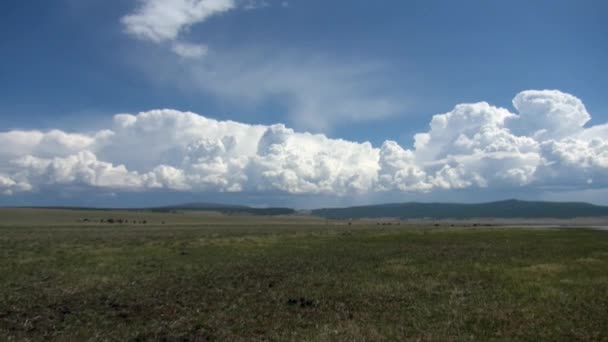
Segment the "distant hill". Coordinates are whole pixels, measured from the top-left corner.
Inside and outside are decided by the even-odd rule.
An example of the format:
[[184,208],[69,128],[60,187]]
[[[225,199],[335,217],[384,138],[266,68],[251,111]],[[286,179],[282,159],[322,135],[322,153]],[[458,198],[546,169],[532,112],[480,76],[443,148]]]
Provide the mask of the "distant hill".
[[255,208],[246,206],[211,203],[187,203],[185,204],[174,205],[154,208],[150,208],[149,210],[157,212],[186,211],[213,211],[225,214],[244,214],[270,216],[279,215],[287,215],[294,214],[296,211],[290,208]]
[[313,210],[312,215],[330,219],[391,218],[414,219],[428,218],[441,219],[495,218],[556,218],[565,219],[581,217],[595,217],[608,216],[608,207],[576,202],[538,202],[513,200],[476,204],[434,203],[402,203],[362,206],[343,208],[330,208]]
[[265,216],[286,215],[295,214],[296,210],[289,208],[256,208],[245,206],[214,203],[203,203],[189,203],[159,207],[145,208],[104,208],[86,207],[64,206],[50,206],[24,207],[22,208],[43,209],[70,210],[85,211],[146,211],[163,213],[164,212],[191,211],[208,211],[219,212],[226,215],[241,214],[258,215]]
[[192,203],[187,203],[151,208],[157,210],[171,210],[175,209],[186,210],[198,210],[219,209],[237,209],[250,208],[242,205],[234,205],[217,203],[201,202],[194,202]]

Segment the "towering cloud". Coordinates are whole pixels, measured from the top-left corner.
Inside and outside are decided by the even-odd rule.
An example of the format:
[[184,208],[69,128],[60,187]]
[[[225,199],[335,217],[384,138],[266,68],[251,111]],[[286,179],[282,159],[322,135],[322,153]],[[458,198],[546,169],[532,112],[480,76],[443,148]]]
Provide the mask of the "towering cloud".
[[541,139],[560,139],[572,135],[578,131],[582,131],[584,126],[591,118],[581,100],[571,95],[556,91],[536,91],[532,90],[523,92],[517,95],[513,101],[513,105],[519,113],[519,121],[516,125],[516,131],[528,135]]
[[582,102],[574,96],[554,90],[521,92],[513,101],[517,113],[485,103],[461,104],[449,112],[433,116],[428,131],[414,135],[414,148],[408,149],[388,140],[379,149],[369,144],[329,138],[321,134],[299,133],[280,124],[269,126],[215,120],[192,113],[169,110],[155,110],[134,115],[122,114],[115,115],[112,127],[92,133],[68,133],[60,131],[12,131],[0,133],[0,193],[7,195],[50,188],[84,187],[128,191],[145,191],[151,189],[168,189],[187,192],[242,192],[345,195],[378,192],[428,192],[436,190],[479,188],[498,189],[513,188],[574,189],[608,187],[608,125],[585,127],[590,118]]

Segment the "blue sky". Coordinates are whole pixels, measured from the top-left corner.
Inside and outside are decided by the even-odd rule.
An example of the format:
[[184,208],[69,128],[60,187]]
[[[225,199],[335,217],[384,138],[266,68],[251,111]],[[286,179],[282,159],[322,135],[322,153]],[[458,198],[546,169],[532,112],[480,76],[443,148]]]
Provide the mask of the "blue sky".
[[[354,185],[330,193],[334,186],[285,185],[264,179],[268,186],[252,180],[259,175],[246,172],[247,184],[239,191],[196,185],[181,186],[158,185],[159,190],[177,191],[176,199],[220,192],[237,192],[230,201],[239,201],[239,193],[255,193],[260,204],[291,195],[321,196],[341,199],[371,194],[375,201],[404,198],[423,199],[443,191],[468,189],[470,185],[438,185],[438,168],[414,147],[414,135],[428,131],[432,115],[451,112],[457,104],[485,102],[518,114],[511,101],[520,91],[552,89],[581,101],[590,118],[581,123],[581,129],[604,125],[608,120],[608,104],[606,99],[608,60],[608,25],[604,22],[608,6],[605,1],[338,1],[296,0],[282,1],[210,0],[182,1],[144,0],[106,1],[102,0],[10,1],[3,1],[3,19],[0,24],[0,132],[48,132],[54,128],[66,134],[94,135],[102,130],[116,130],[115,114],[165,109],[196,113],[210,119],[268,126],[279,123],[298,133],[318,133],[333,141],[340,139],[355,143],[369,142],[379,150],[387,140],[395,141],[404,151],[416,153],[412,166],[425,162],[421,170],[435,178],[423,180],[424,186],[396,185],[392,186]],[[603,191],[604,185],[598,180],[608,176],[604,163],[604,151],[595,147],[588,158],[596,158],[586,170],[579,170],[584,185],[554,176],[566,168],[551,173],[553,182],[538,181],[547,177],[535,171],[533,177],[508,186],[491,181],[481,170],[468,179],[476,198],[490,199],[521,194],[556,193],[559,184],[571,192]],[[72,181],[32,180],[32,171],[15,170],[15,159],[29,155],[38,158],[66,158],[77,150],[41,153],[26,148],[24,154],[0,161],[0,175],[6,177],[6,194],[0,201],[7,204],[21,196],[51,200],[64,196]],[[185,6],[211,6],[189,21],[168,23],[177,29],[167,33],[163,15],[145,10],[161,5],[162,12],[191,13]],[[538,159],[557,166],[543,152],[549,142],[567,138],[562,134],[539,138],[538,132],[518,132],[513,124],[500,125],[516,136],[530,136],[537,140]],[[98,160],[141,174],[152,171],[152,165],[130,165],[98,146],[90,149]],[[142,189],[79,181],[77,185],[107,189],[115,197],[117,193],[142,194]],[[293,178],[316,184],[323,176],[297,173]],[[459,154],[455,152],[434,157],[456,169],[461,161],[444,159]],[[608,139],[602,126],[593,132],[594,139]],[[189,56],[175,52],[177,46],[194,47]],[[572,103],[568,98],[544,94],[559,103]],[[183,169],[175,164],[159,158],[156,164]],[[17,191],[14,184],[27,183],[32,188]],[[380,184],[378,169],[368,182]],[[345,185],[338,175],[330,180]],[[175,143],[183,148],[192,141]],[[285,165],[276,168],[285,176]],[[147,137],[140,137],[139,144],[145,144]],[[479,175],[484,181],[470,181]],[[570,138],[583,134],[572,131]],[[2,149],[18,149],[6,144]],[[311,154],[311,162],[320,159]]]

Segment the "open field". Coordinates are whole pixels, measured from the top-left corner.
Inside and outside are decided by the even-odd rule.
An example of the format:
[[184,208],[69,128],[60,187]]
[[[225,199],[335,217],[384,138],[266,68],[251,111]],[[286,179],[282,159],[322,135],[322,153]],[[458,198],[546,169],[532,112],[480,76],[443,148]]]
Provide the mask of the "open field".
[[[385,339],[460,340],[472,339],[575,340],[608,340],[608,232],[580,229],[539,229],[473,228],[412,224],[378,226],[375,222],[357,222],[353,225],[304,217],[231,217],[202,213],[170,214],[139,212],[97,212],[15,209],[0,209],[0,340],[201,340],[381,340]],[[146,223],[114,224],[87,222],[111,217]]]

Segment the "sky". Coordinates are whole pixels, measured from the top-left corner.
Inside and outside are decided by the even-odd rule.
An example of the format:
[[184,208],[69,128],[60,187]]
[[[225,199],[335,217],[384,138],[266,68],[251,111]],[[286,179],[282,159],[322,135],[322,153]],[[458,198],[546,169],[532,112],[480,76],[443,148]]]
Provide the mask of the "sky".
[[608,203],[608,26],[605,22],[606,1],[498,1],[216,0],[3,0],[0,27],[0,205],[71,205],[131,207],[202,201],[268,206],[283,205],[301,208],[404,201],[480,202],[510,198]]

